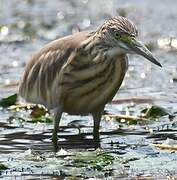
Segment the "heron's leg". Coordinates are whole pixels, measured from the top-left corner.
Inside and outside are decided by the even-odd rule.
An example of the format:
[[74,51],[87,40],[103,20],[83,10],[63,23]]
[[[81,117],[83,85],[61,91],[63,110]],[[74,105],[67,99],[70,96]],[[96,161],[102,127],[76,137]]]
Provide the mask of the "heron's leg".
[[61,107],[57,107],[54,111],[54,128],[52,134],[52,140],[54,147],[54,151],[58,151],[58,136],[57,135],[59,127],[59,123],[62,115],[62,108]]
[[92,113],[94,124],[93,134],[95,146],[95,148],[99,148],[100,146],[100,138],[99,140],[100,136],[99,131],[100,124],[102,113],[104,111],[101,110],[99,111],[95,111],[97,112]]

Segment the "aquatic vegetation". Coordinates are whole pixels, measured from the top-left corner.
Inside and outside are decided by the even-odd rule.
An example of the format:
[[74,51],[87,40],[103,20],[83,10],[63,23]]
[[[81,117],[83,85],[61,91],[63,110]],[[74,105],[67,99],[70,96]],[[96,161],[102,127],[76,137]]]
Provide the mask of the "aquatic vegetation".
[[8,107],[15,104],[17,100],[17,94],[14,94],[5,98],[2,98],[0,101],[0,106],[6,108],[4,107]]
[[[137,0],[136,3],[133,1],[104,1],[100,0],[96,1],[89,0],[73,1],[46,1],[42,4],[41,1],[27,0],[20,3],[16,0],[6,2],[5,0],[0,8],[2,17],[0,24],[0,51],[1,55],[0,64],[0,178],[5,179],[59,179],[59,178],[68,180],[85,179],[160,179],[175,178],[177,174],[177,168],[176,164],[177,160],[176,142],[177,136],[177,103],[176,98],[177,66],[176,62],[177,42],[175,25],[176,9],[176,1],[168,2],[155,1],[151,0],[145,1]],[[129,66],[125,80],[122,85],[119,93],[114,99],[112,103],[107,105],[104,115],[101,122],[101,149],[94,150],[92,131],[92,121],[90,116],[72,116],[64,114],[61,121],[61,127],[58,132],[60,151],[54,154],[51,139],[53,115],[47,109],[40,105],[28,104],[18,104],[16,93],[20,75],[31,54],[48,42],[62,36],[83,30],[90,30],[114,14],[118,14],[127,17],[133,20],[141,31],[139,35],[146,45],[163,64],[163,68],[159,69],[150,65],[150,64],[135,55],[131,55]]]

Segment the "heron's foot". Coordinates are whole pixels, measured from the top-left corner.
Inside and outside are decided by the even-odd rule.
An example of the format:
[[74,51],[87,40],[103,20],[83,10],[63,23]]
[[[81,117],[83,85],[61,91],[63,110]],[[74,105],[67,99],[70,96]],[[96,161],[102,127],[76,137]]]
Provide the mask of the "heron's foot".
[[100,141],[99,132],[96,132],[94,135],[94,141],[95,149],[100,148]]
[[97,149],[101,147],[100,145],[100,141],[98,140],[94,140],[95,149]]
[[52,135],[52,141],[55,153],[56,152],[58,151],[58,140],[57,131],[53,130]]

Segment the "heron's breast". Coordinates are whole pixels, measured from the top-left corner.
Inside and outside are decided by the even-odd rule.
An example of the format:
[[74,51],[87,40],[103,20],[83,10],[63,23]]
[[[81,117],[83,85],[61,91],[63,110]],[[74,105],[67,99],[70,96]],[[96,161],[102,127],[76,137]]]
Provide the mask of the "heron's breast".
[[[62,89],[64,90],[65,98],[63,103],[64,107],[64,111],[71,113],[88,113],[92,112],[97,108],[101,106],[104,106],[107,102],[111,101],[114,96],[118,90],[123,80],[127,67],[127,61],[124,57],[123,59],[115,59],[108,62],[103,62],[99,64],[99,63],[94,67],[86,68],[86,72],[83,68],[83,71],[75,74],[75,79],[72,75],[72,73],[70,73],[70,79],[65,77],[65,81],[66,82],[65,84],[63,80],[63,87]],[[90,74],[89,72],[89,68],[90,68]],[[67,83],[66,79],[68,79]]]

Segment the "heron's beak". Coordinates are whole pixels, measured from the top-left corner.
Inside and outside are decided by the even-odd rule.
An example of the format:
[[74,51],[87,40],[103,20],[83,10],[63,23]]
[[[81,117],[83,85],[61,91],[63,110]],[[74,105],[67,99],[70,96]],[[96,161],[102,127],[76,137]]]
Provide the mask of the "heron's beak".
[[129,49],[137,54],[138,54],[144,57],[153,63],[161,67],[163,66],[156,60],[156,59],[150,51],[146,48],[144,44],[142,44],[139,40],[138,42],[135,38],[131,38],[131,41],[130,39],[128,43],[125,44],[129,47]]

